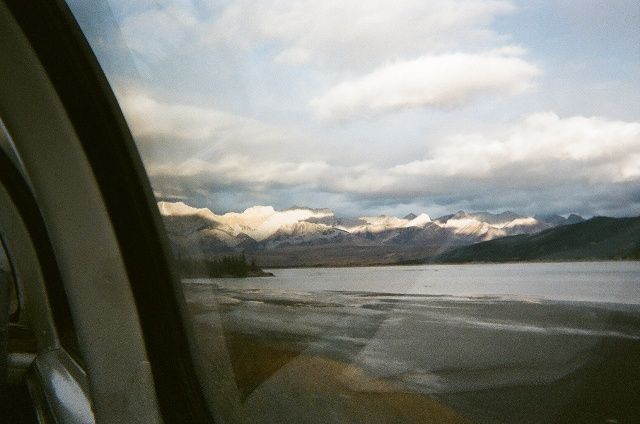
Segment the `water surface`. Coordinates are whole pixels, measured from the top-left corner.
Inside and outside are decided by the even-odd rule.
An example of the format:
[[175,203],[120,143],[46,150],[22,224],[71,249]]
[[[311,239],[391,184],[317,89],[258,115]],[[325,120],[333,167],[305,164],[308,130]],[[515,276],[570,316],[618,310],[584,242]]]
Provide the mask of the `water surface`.
[[307,268],[271,270],[276,277],[266,278],[191,280],[195,282],[213,282],[223,288],[236,289],[266,289],[309,292],[328,291],[345,291],[465,297],[493,296],[508,299],[539,299],[565,301],[578,301],[606,303],[640,304],[640,261],[622,261],[616,262],[517,263],[499,264],[433,265],[413,266],[391,266],[344,268]]

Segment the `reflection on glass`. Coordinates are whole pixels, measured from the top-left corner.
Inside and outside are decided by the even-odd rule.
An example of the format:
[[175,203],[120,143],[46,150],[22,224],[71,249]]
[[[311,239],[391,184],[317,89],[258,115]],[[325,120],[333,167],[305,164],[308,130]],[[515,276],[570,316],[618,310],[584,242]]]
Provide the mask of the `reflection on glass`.
[[363,1],[317,2],[312,0],[113,2],[97,6],[74,0],[69,2],[111,83],[141,152],[178,262],[209,385],[209,397],[220,418],[236,417],[240,422],[612,422],[640,421],[640,244],[640,167],[639,55],[640,11],[633,2],[521,2],[513,0]]

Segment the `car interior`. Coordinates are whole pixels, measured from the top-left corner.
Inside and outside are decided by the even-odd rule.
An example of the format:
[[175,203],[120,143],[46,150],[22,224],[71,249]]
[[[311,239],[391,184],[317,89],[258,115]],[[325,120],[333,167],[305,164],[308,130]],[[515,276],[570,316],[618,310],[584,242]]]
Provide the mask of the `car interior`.
[[2,363],[3,411],[15,422],[56,422],[74,423],[105,422],[208,422],[210,418],[190,355],[191,344],[181,318],[184,305],[163,234],[158,230],[160,219],[138,155],[126,125],[103,74],[64,2],[3,2],[0,6],[0,116],[2,120],[0,183],[3,304]]

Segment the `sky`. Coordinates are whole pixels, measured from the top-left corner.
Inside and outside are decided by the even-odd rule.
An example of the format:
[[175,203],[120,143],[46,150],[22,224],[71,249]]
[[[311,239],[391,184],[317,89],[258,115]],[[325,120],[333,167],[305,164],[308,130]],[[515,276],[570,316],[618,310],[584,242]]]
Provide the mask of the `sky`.
[[461,210],[512,211],[530,215],[547,213],[620,216],[640,216],[640,0],[322,0],[113,0],[101,5],[79,0],[69,2],[115,92],[135,138],[157,197],[212,209],[217,213],[240,211],[253,205],[327,207],[344,216],[421,213],[437,216]]

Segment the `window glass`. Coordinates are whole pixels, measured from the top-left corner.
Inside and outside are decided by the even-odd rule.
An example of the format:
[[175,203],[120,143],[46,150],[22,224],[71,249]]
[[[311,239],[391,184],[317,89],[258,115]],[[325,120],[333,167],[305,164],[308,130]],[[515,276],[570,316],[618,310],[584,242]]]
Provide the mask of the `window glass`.
[[207,372],[202,375],[218,415],[246,422],[451,422],[632,422],[640,420],[640,125],[640,9],[636,1],[403,0],[399,1],[223,0],[111,1],[96,3],[68,1],[111,84],[142,155],[183,279],[183,287]]

